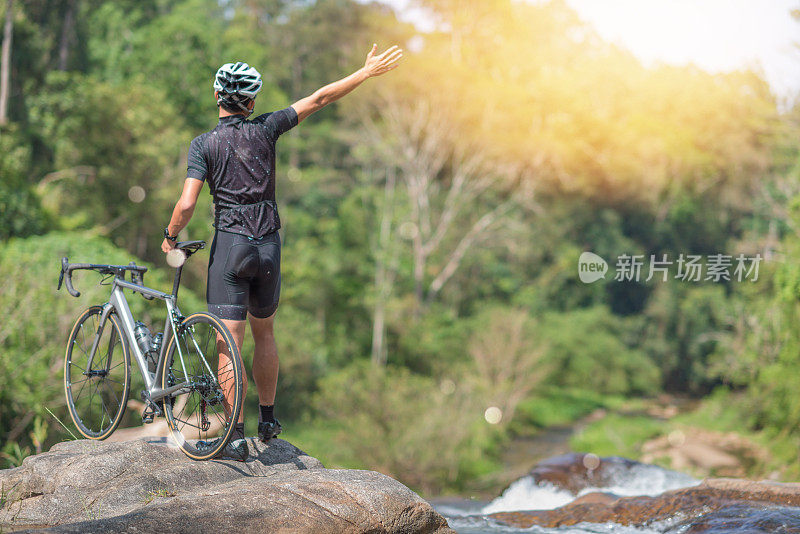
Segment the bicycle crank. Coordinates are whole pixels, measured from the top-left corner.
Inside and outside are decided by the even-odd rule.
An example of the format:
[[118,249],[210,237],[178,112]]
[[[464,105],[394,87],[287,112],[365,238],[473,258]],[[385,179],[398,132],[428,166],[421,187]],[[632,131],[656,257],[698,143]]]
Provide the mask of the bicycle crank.
[[146,405],[141,415],[144,424],[151,424],[156,416],[163,416],[163,412],[160,406],[149,399],[149,398],[145,390],[141,391],[141,397]]

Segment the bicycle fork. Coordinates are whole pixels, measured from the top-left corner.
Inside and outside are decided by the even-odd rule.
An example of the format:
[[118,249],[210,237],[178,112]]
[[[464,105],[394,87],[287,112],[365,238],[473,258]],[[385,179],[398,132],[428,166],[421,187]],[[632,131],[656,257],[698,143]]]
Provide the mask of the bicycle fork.
[[101,313],[101,315],[87,362],[87,366],[83,373],[86,377],[98,376],[105,377],[109,374],[113,348],[116,341],[115,337],[116,333],[115,330],[112,330],[108,348],[109,352],[106,361],[106,365],[104,370],[92,370],[93,360],[99,347],[100,342],[108,316],[113,309],[113,305],[105,304]]

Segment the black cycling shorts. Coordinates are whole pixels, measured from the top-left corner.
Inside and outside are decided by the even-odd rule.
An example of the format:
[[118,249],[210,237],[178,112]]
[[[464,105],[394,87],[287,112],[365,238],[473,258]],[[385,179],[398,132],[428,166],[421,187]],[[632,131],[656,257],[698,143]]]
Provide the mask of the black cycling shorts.
[[216,231],[211,247],[208,270],[207,291],[208,310],[222,319],[233,320],[245,320],[249,311],[254,317],[265,318],[274,314],[278,306],[280,287],[280,266],[281,244],[278,232],[274,231],[258,239],[239,234],[221,231]]

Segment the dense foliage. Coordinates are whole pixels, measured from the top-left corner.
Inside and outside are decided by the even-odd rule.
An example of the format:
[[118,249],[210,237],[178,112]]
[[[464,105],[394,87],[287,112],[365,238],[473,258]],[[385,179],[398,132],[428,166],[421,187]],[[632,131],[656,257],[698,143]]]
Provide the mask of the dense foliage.
[[[800,428],[800,401],[794,392],[800,347],[795,324],[800,304],[800,271],[793,260],[800,249],[800,161],[797,148],[798,106],[781,111],[763,78],[750,71],[710,74],[692,67],[642,66],[630,53],[604,42],[561,1],[530,3],[507,0],[418,0],[440,29],[421,35],[382,4],[347,0],[35,0],[13,3],[10,122],[0,127],[0,302],[8,313],[0,328],[0,429],[4,464],[16,464],[25,455],[69,436],[55,418],[64,418],[61,358],[69,326],[80,308],[106,297],[87,275],[78,282],[86,292],[79,302],[54,291],[60,256],[98,262],[144,261],[153,268],[152,284],[168,286],[170,274],[159,248],[161,232],[182,187],[189,140],[217,122],[211,85],[214,70],[225,61],[245,60],[263,72],[265,82],[255,113],[281,108],[359,67],[372,41],[407,49],[401,67],[306,120],[278,143],[278,202],[283,223],[282,296],[276,324],[281,366],[277,409],[291,439],[333,463],[381,469],[426,492],[463,488],[492,470],[498,441],[524,427],[513,420],[547,420],[534,412],[554,407],[540,392],[587,390],[600,395],[649,396],[665,391],[700,397],[719,387],[745,392],[753,410],[742,426],[776,430]],[[614,262],[621,255],[740,255],[764,257],[758,281],[681,281],[673,264],[668,279],[614,281]],[[191,310],[203,308],[206,257],[200,254],[188,264],[182,305]],[[612,268],[605,280],[586,285],[578,279],[577,261],[583,250],[605,257]],[[211,199],[205,192],[184,237],[211,240]],[[143,300],[134,298],[137,312],[154,321]],[[500,419],[487,424],[489,407],[500,407]],[[256,405],[254,388],[249,388],[247,409]],[[253,346],[247,342],[242,354],[249,363]]]

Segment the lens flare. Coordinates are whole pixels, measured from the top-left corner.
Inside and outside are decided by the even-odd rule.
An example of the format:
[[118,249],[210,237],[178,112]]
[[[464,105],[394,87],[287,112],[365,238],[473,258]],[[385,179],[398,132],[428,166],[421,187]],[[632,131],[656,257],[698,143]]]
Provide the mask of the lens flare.
[[171,249],[166,255],[166,260],[169,266],[177,268],[183,265],[186,260],[186,254],[182,250],[178,249]]

